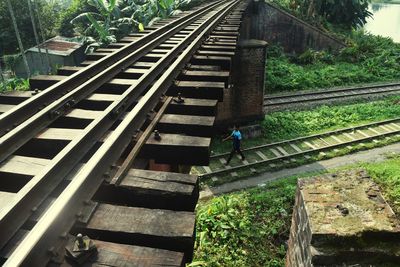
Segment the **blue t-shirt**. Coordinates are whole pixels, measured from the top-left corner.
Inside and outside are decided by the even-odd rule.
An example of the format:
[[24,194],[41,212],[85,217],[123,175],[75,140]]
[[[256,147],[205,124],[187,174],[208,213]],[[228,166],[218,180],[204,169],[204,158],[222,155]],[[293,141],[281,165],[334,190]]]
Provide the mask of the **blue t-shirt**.
[[242,138],[241,134],[239,130],[234,130],[231,135],[233,138],[233,144],[234,148],[240,148],[240,142]]

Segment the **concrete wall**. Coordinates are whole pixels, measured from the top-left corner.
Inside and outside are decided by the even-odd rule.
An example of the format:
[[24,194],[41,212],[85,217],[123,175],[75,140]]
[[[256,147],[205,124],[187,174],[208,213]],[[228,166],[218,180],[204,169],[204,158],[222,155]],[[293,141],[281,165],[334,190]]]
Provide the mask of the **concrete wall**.
[[364,170],[351,170],[312,178],[299,180],[292,220],[286,260],[286,267],[339,266],[399,266],[400,260],[400,222],[382,195],[378,186],[373,182]]
[[293,53],[291,52],[301,53],[310,48],[315,50],[328,49],[338,49],[346,46],[341,42],[318,29],[284,11],[269,3],[262,1],[252,1],[249,5],[247,13],[241,34],[241,38],[246,39],[255,39],[264,40],[271,44],[281,44],[284,48],[286,52]]

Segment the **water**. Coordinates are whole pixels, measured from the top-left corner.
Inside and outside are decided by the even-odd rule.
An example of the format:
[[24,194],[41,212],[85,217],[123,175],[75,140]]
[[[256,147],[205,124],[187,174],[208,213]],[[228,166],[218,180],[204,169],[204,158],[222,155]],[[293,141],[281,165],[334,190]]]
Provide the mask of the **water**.
[[387,37],[391,37],[395,42],[400,42],[400,4],[390,4],[378,3],[370,4],[369,9],[373,14],[373,18],[369,18],[364,28],[369,32],[375,35],[379,35]]

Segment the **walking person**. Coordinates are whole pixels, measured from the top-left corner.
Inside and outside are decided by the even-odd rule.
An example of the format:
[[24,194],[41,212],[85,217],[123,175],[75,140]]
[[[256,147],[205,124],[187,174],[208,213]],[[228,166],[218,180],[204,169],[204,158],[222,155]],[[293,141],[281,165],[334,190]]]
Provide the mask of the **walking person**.
[[222,140],[224,141],[228,141],[226,140],[232,139],[233,143],[233,147],[228,159],[226,163],[226,165],[228,165],[234,153],[237,152],[241,155],[242,159],[242,161],[245,160],[245,157],[242,152],[240,148],[241,144],[242,136],[240,130],[239,132],[239,127],[235,126],[234,125],[233,132],[229,136]]

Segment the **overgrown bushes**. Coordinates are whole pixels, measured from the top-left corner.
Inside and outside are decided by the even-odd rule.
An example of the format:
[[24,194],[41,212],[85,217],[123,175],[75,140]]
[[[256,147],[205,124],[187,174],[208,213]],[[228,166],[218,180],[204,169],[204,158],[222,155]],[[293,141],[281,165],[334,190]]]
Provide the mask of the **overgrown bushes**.
[[209,202],[200,204],[197,213],[197,229],[195,255],[196,265],[213,266],[260,266],[273,267],[284,266],[285,244],[288,238],[292,209],[294,202],[294,195],[296,184],[296,179],[292,178],[269,184],[264,187],[226,195],[215,198]]
[[363,83],[380,82],[395,80],[400,79],[400,44],[394,43],[391,39],[367,34],[361,31],[353,33],[351,37],[348,41],[348,46],[336,53],[325,51],[320,52],[309,50],[298,56],[293,56],[285,55],[279,48],[272,46],[267,52],[268,56],[266,70],[266,92],[272,93],[339,86],[351,85]]

